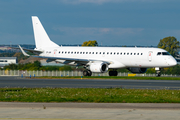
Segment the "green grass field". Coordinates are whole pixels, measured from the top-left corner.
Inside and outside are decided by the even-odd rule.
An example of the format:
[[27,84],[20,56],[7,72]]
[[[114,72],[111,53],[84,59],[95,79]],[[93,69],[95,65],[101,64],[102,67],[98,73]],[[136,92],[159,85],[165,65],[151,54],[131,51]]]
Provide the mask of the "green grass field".
[[136,77],[121,76],[110,76],[112,77],[108,76],[81,76],[83,77],[79,76],[71,76],[73,77],[69,76],[62,76],[64,77],[58,76],[44,76],[40,77],[35,77],[37,78],[52,79],[123,79],[138,80],[180,80],[180,77],[138,77],[134,76]]
[[13,102],[86,102],[107,103],[180,103],[180,90],[152,90],[134,89],[130,89],[112,88],[108,89],[94,88],[0,88],[0,101]]

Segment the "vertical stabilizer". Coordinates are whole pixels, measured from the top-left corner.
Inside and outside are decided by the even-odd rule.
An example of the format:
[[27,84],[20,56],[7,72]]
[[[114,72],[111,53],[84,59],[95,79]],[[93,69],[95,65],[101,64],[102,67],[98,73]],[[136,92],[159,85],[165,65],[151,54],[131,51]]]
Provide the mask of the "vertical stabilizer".
[[36,49],[43,50],[46,48],[51,48],[49,47],[53,48],[51,47],[55,48],[53,47],[59,47],[59,45],[58,45],[52,41],[50,39],[46,32],[37,16],[32,16],[32,20],[34,35],[36,47]]

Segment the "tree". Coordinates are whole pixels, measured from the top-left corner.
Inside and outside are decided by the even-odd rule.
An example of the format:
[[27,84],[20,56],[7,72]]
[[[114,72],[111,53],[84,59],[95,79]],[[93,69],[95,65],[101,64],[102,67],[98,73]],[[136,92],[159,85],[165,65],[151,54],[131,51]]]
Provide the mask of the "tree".
[[93,41],[89,40],[91,41],[87,41],[83,42],[82,46],[98,46],[98,44],[96,40]]
[[178,45],[180,45],[179,41],[176,41],[178,40],[174,37],[173,37],[169,36],[171,37],[166,37],[160,40],[159,45],[158,43],[158,48],[161,48],[167,50],[171,55],[175,57],[177,52],[178,52],[177,49],[180,48],[180,46]]

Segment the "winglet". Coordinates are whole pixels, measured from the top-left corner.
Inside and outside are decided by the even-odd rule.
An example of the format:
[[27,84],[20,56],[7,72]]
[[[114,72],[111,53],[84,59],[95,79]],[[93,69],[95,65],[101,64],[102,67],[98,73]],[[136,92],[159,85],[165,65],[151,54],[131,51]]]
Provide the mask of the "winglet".
[[31,56],[25,52],[21,47],[19,44],[19,47],[22,52],[25,56]]

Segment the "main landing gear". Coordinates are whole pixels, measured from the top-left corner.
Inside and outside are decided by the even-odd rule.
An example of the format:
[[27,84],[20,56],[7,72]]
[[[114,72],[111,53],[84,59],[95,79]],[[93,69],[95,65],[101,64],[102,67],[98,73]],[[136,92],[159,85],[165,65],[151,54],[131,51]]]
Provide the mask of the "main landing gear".
[[83,76],[91,76],[92,74],[93,73],[89,70],[84,70],[83,72]]
[[[83,71],[83,76],[91,76],[92,74],[92,72],[90,70],[86,69]],[[118,74],[119,73],[115,70],[111,71],[109,71],[109,76],[117,76]]]
[[117,76],[118,74],[119,73],[115,70],[111,71],[109,71],[109,76]]

